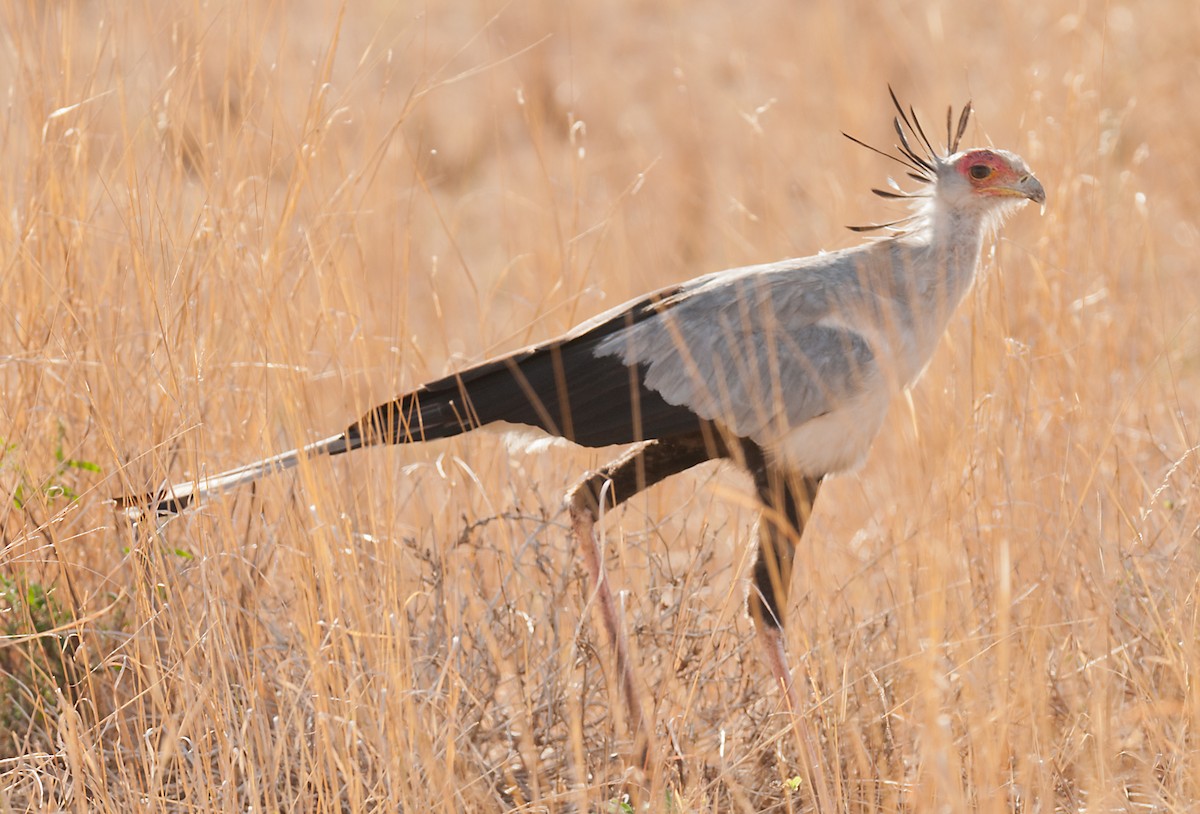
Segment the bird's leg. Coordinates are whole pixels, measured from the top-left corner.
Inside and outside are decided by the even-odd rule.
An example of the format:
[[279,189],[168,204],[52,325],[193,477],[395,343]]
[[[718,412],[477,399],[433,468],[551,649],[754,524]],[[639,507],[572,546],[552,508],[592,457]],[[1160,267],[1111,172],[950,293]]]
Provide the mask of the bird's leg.
[[590,579],[590,585],[599,609],[610,644],[614,651],[630,722],[637,738],[648,742],[650,733],[645,720],[639,692],[629,655],[625,632],[606,576],[601,542],[593,529],[603,502],[609,507],[615,507],[639,492],[674,474],[722,454],[722,447],[710,436],[698,432],[694,435],[644,442],[597,472],[591,473],[570,490],[567,497],[574,543],[582,552]]
[[796,701],[784,653],[783,630],[796,544],[800,539],[811,512],[821,481],[815,478],[790,476],[768,465],[765,461],[748,460],[764,510],[759,522],[759,548],[753,574],[753,584],[748,599],[748,610],[768,651],[767,656],[773,672],[792,702]]
[[830,800],[813,735],[801,713],[800,695],[794,683],[787,659],[783,629],[795,550],[811,513],[822,479],[787,474],[771,466],[760,448],[747,442],[744,446],[745,464],[752,474],[763,509],[758,528],[759,548],[748,599],[748,610],[762,643],[766,660],[777,684],[783,689],[796,726],[797,735],[811,774],[809,780],[821,799]]

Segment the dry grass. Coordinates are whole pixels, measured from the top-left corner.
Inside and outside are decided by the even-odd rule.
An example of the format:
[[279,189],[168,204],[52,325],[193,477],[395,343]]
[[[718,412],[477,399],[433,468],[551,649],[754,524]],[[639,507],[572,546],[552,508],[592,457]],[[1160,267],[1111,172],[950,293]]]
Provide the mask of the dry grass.
[[898,403],[866,467],[827,485],[803,551],[791,608],[790,648],[813,688],[810,717],[839,811],[1190,811],[1200,795],[1197,590],[1200,186],[1200,8],[1194,3],[780,3],[772,7],[703,2],[353,4],[344,14],[320,4],[1,2],[0,435],[0,628],[0,811],[620,811],[623,798],[659,811],[813,811],[785,716],[760,664],[741,599],[753,512],[738,474],[708,467],[654,490],[608,518],[608,547],[660,735],[649,776],[627,773],[628,732],[588,615],[580,565],[568,546],[560,495],[601,453],[562,448],[540,456],[511,455],[495,435],[318,462],[149,531],[121,524],[102,500],[112,494],[235,464],[338,430],[372,403],[455,366],[550,335],[635,293],[708,271],[854,243],[842,226],[888,215],[866,191],[894,168],[840,138],[839,130],[887,143],[886,81],[931,117],[972,96],[980,113],[967,139],[1020,151],[1047,185],[1049,210],[1014,218],[910,405]]

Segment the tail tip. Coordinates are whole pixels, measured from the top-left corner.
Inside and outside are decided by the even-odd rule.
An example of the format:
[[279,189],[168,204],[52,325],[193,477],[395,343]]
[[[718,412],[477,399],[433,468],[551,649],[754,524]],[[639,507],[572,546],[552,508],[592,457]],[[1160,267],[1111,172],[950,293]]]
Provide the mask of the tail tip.
[[146,494],[133,496],[125,495],[111,498],[104,503],[112,506],[116,512],[132,523],[144,522],[152,517],[166,517],[178,514],[188,507],[193,495],[169,496],[162,494]]

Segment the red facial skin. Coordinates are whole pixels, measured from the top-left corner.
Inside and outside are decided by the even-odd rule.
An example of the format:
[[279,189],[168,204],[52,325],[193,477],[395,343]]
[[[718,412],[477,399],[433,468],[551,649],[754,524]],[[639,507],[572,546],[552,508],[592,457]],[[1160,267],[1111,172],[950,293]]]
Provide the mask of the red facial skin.
[[955,169],[971,186],[974,191],[980,195],[1014,197],[1027,197],[1027,193],[1023,187],[1031,176],[1025,167],[1015,167],[1009,159],[994,151],[986,149],[975,149],[964,153],[955,163]]

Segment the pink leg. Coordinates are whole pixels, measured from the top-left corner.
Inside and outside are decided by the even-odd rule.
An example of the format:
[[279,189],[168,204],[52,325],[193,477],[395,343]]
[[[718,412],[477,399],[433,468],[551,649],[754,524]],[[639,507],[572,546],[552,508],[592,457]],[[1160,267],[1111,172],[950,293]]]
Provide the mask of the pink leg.
[[756,633],[762,642],[764,655],[776,684],[783,692],[787,709],[805,765],[806,778],[812,791],[817,811],[826,811],[832,800],[817,747],[817,742],[802,708],[800,696],[793,681],[786,653],[783,631],[773,625],[756,622]]
[[603,549],[594,529],[601,505],[615,506],[669,476],[710,459],[720,452],[709,438],[699,432],[694,435],[665,440],[649,441],[636,445],[598,472],[591,473],[573,488],[567,496],[574,542],[583,555],[590,579],[590,587],[602,617],[609,642],[615,652],[618,673],[631,727],[642,746],[642,764],[650,753],[652,726],[645,717],[639,688],[629,654],[626,636],[604,567]]
[[777,687],[781,689],[786,697],[787,707],[790,712],[798,715],[801,709],[799,696],[795,689],[786,655],[784,636],[779,628],[763,624],[756,632],[762,643],[766,660]]
[[617,666],[630,723],[637,739],[645,738],[648,746],[649,735],[647,731],[638,687],[628,653],[628,647],[625,633],[603,564],[602,546],[594,531],[595,518],[590,508],[578,507],[573,499],[571,507],[572,534],[576,545],[583,553],[590,580],[590,587],[601,615],[610,645],[615,651]]

